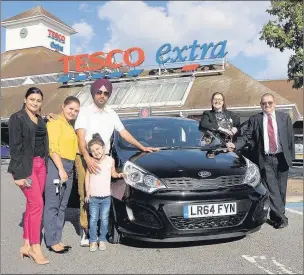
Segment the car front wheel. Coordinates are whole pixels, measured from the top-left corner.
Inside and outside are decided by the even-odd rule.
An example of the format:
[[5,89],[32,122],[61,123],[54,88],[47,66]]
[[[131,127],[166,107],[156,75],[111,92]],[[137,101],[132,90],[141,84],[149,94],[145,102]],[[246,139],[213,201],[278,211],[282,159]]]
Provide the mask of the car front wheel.
[[121,235],[118,231],[116,227],[114,218],[113,213],[113,208],[109,217],[109,224],[108,237],[108,241],[113,244],[119,244],[121,241]]

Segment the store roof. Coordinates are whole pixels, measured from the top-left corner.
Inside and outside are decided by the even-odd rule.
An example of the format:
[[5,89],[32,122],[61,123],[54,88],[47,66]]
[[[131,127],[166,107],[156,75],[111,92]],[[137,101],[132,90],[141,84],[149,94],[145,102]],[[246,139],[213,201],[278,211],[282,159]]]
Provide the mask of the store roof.
[[[231,64],[229,64],[229,67],[220,75],[207,76],[198,78],[192,87],[192,91],[185,104],[185,107],[189,108],[198,108],[201,106],[206,106],[210,107],[210,101],[211,97],[214,92],[220,92],[224,94],[227,106],[241,107],[242,106],[260,106],[260,100],[262,95],[269,92],[273,94],[273,91],[261,84],[239,69]],[[289,101],[278,94],[274,93],[277,99],[278,104],[290,104],[290,101]]]
[[[297,104],[299,110],[303,115],[303,97],[302,90],[297,90],[291,89],[291,83],[283,81],[275,87],[274,82],[260,82],[252,78],[228,62],[224,72],[211,75],[204,75],[196,77],[189,93],[184,93],[186,100],[180,101],[180,105],[161,105],[152,108],[152,111],[159,111],[161,112],[178,110],[210,109],[210,101],[211,95],[215,92],[221,92],[225,95],[227,106],[244,108],[254,106],[258,109],[261,96],[265,93],[269,92],[275,95],[277,100],[277,104],[284,105]],[[63,68],[63,63],[58,60],[65,55],[43,47],[30,48],[5,52],[1,54],[1,79],[55,73],[61,72]],[[61,83],[23,85],[16,87],[6,88],[2,87],[2,100],[1,117],[8,117],[20,108],[26,91],[29,86],[38,86],[45,94],[43,113],[56,112],[60,110],[60,106],[65,97],[71,94],[75,95],[82,90],[83,85],[81,82],[76,86],[63,87]],[[138,112],[141,106],[131,107],[126,108],[123,104],[116,112],[121,113]],[[140,76],[146,76],[152,73],[146,70]],[[76,64],[71,61],[71,66],[70,70],[74,70]],[[175,69],[172,74],[179,73],[180,69]],[[129,82],[121,81],[133,85],[132,80],[128,80]],[[180,80],[188,78],[179,77]],[[172,76],[167,78],[169,82]],[[282,88],[284,84],[287,88]],[[155,80],[160,82],[164,80]]]
[[60,63],[58,60],[65,55],[62,54],[44,47],[33,47],[31,48],[21,49],[9,51],[5,52],[1,54],[1,79],[9,78],[34,75],[60,72],[63,66],[61,61]]
[[[42,7],[41,6],[37,6],[33,8],[17,15],[4,20],[0,23],[7,23],[13,21],[18,21],[24,19],[30,18],[38,16],[45,16],[67,27],[68,28],[73,30],[71,27],[46,10]],[[75,29],[74,32],[76,33]]]
[[[43,92],[44,96],[42,110],[42,116],[51,112],[54,113],[59,113],[62,104],[65,98],[71,95],[77,95],[81,88],[79,87],[60,88],[61,85],[56,83],[51,84],[35,85],[37,87]],[[23,102],[24,96],[28,88],[34,85],[25,85],[27,86],[22,86],[2,89],[1,96],[2,105],[1,108],[1,118],[6,118],[15,112],[21,109]]]
[[268,80],[258,81],[270,89],[274,91],[280,95],[281,96],[287,99],[291,102],[295,102],[303,118],[303,88],[299,89],[296,89],[292,88],[293,82],[294,81],[287,81],[287,79],[281,80],[283,79],[279,80]]
[[[183,107],[175,106],[153,107],[153,111],[187,110],[200,109],[210,109],[211,105],[210,101],[211,97],[214,92],[220,92],[224,94],[228,108],[231,107],[248,107],[253,106],[260,107],[259,103],[262,95],[266,93],[272,93],[275,95],[278,105],[288,105],[293,103],[252,78],[231,64],[229,64],[224,73],[197,77],[196,78]],[[120,108],[117,113],[136,112],[140,109],[138,108]]]
[[[1,79],[8,78],[36,75],[55,73],[63,72],[63,62],[58,60],[66,55],[50,49],[40,46],[36,47],[14,50],[5,52],[1,54]],[[70,60],[70,69],[71,71],[75,70],[75,64],[74,60]],[[92,64],[90,63],[87,65],[92,66]]]
[[[225,95],[228,108],[231,107],[243,107],[257,106],[258,110],[261,96],[265,93],[270,92],[276,95],[277,105],[288,105],[293,103],[263,85],[229,63],[229,66],[224,73],[213,75],[209,75],[196,77],[188,96],[183,106],[160,106],[152,108],[152,112],[157,111],[174,111],[202,109],[210,109],[210,103],[211,95],[215,92],[221,92]],[[68,86],[64,87],[59,83],[35,85],[41,89],[44,94],[44,99],[42,113],[46,114],[50,112],[59,113],[61,104],[67,96],[72,95],[76,96],[84,87],[80,84],[77,86]],[[22,86],[2,89],[2,100],[1,117],[8,117],[13,113],[20,109],[26,91],[31,85]],[[117,110],[118,113],[135,112],[139,112],[139,107],[134,108],[122,108]],[[91,95],[88,92],[88,97]]]

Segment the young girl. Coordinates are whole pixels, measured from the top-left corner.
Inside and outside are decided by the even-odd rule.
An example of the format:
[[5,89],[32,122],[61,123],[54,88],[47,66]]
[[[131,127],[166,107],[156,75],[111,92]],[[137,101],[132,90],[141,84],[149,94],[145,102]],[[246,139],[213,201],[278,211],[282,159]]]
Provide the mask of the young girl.
[[100,217],[101,220],[99,242],[99,250],[105,250],[106,248],[105,244],[108,225],[108,220],[111,201],[110,195],[111,195],[110,187],[111,183],[111,176],[115,178],[122,178],[125,174],[116,172],[114,160],[112,157],[105,155],[104,146],[105,145],[102,139],[98,133],[93,135],[91,142],[89,140],[88,147],[89,151],[96,160],[101,169],[98,174],[90,174],[87,168],[85,180],[86,196],[85,201],[89,203],[89,214],[90,218],[89,221],[90,251],[93,252],[97,250],[97,223]]

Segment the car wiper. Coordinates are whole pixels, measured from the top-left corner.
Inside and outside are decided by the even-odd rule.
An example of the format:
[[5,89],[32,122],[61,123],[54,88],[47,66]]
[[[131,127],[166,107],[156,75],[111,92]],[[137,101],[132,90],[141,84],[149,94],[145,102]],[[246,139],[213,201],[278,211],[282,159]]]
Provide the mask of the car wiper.
[[202,150],[218,151],[226,151],[228,148],[225,146],[221,144],[217,144],[219,145],[209,146],[207,145],[206,147],[206,145],[201,147]]
[[167,146],[163,147],[157,147],[161,150],[172,150],[187,149],[200,149],[203,147],[199,146]]

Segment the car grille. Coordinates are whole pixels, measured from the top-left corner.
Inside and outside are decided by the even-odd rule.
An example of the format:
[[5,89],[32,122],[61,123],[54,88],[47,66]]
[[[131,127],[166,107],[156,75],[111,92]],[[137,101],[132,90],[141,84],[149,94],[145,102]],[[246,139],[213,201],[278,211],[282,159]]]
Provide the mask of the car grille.
[[241,184],[243,180],[244,176],[242,175],[232,175],[230,176],[222,176],[217,178],[211,179],[204,179],[182,178],[166,178],[162,179],[165,183],[167,187],[167,188],[182,189],[184,190],[189,189],[204,189],[204,188],[213,186],[213,187],[237,185]]
[[246,212],[241,212],[237,214],[229,216],[208,217],[198,218],[189,218],[187,219],[182,216],[174,216],[170,217],[170,220],[174,227],[181,230],[207,229],[214,229],[219,228],[236,226],[240,224],[246,216]]

